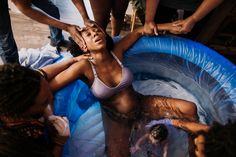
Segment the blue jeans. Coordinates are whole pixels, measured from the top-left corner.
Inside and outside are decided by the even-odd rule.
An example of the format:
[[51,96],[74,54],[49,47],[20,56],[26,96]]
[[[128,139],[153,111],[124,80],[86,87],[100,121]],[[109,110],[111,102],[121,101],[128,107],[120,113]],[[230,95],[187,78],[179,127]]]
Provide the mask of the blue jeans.
[[[60,18],[60,16],[58,8],[49,0],[32,0],[32,4],[36,6],[36,7],[40,9],[49,15],[59,20]],[[64,40],[62,33],[62,30],[55,27],[49,26],[50,31],[50,35],[51,43],[49,43],[53,46],[57,46],[60,41]]]
[[13,36],[10,19],[8,8],[8,0],[1,0],[0,7],[0,57],[1,63],[3,60],[3,63],[19,63],[18,58],[18,52],[16,44]]

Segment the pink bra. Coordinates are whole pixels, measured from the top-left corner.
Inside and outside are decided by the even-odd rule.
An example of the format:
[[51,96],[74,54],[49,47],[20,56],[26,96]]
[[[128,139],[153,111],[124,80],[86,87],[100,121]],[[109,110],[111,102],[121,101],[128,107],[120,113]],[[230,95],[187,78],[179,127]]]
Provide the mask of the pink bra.
[[127,87],[132,84],[133,76],[132,72],[127,68],[123,66],[123,65],[120,61],[114,54],[115,53],[111,52],[112,56],[114,57],[121,67],[122,69],[122,77],[121,81],[118,85],[114,87],[110,87],[105,84],[98,78],[94,65],[90,62],[94,76],[94,81],[90,89],[94,96],[100,99],[104,99],[108,98],[117,93],[123,89]]

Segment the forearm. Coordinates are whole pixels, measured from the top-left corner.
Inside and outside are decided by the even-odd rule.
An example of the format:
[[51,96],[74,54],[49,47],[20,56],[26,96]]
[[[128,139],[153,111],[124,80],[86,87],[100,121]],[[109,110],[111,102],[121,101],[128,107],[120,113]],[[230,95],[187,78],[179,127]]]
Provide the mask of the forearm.
[[118,55],[119,56],[120,55],[122,56],[124,52],[126,52],[127,49],[133,44],[142,36],[143,32],[143,27],[141,27],[137,29],[127,35],[123,38],[117,43],[115,45],[113,49],[114,52],[118,52],[117,56]]
[[50,16],[39,10],[33,8],[30,0],[12,0],[12,1],[21,12],[32,19],[37,21],[41,23],[56,27],[63,30],[68,31],[68,28],[69,24],[64,23]]
[[157,24],[158,30],[161,31],[169,30],[171,23],[165,23],[161,24]]
[[206,15],[220,4],[224,1],[222,0],[204,0],[198,8],[191,17],[194,21],[195,23],[199,21],[206,16]]
[[84,21],[89,20],[89,17],[86,10],[83,0],[72,0],[72,1],[80,13]]
[[186,131],[193,132],[191,133],[196,133],[200,131],[206,131],[206,132],[211,128],[207,125],[195,122],[184,121],[175,119],[172,119],[171,121],[173,125],[174,126],[182,129]]
[[157,7],[159,3],[159,0],[146,0],[146,5],[145,18],[145,22],[150,22],[154,21],[154,20],[156,13]]
[[46,67],[40,68],[42,69],[46,72],[48,80],[49,82],[52,79],[58,74],[66,69],[71,65],[76,62],[74,59],[75,58],[69,58],[71,59],[67,59],[61,62],[45,66]]

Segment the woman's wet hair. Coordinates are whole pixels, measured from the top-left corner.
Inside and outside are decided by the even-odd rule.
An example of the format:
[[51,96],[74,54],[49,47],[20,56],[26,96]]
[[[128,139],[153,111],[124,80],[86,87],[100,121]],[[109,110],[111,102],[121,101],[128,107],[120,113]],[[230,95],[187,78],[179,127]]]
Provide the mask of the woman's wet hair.
[[[70,39],[71,43],[68,49],[68,50],[72,55],[73,56],[75,57],[83,54],[83,52],[77,43],[70,37],[69,36],[69,41]],[[114,43],[112,37],[106,33],[106,47],[109,52],[113,49],[114,45]]]
[[153,138],[161,142],[167,139],[168,133],[168,131],[165,125],[163,124],[157,124],[153,126],[152,126],[149,131],[149,132]]
[[0,116],[16,117],[21,116],[21,114],[28,110],[34,103],[35,100],[39,92],[40,88],[40,83],[41,77],[39,73],[35,71],[17,64],[7,64],[3,65],[0,65]]
[[225,157],[235,157],[236,155],[236,122],[232,123],[232,122],[227,123],[226,125],[222,125],[218,123],[215,122],[212,126],[209,131],[204,133],[199,133],[205,136],[205,155],[208,157],[224,156]]

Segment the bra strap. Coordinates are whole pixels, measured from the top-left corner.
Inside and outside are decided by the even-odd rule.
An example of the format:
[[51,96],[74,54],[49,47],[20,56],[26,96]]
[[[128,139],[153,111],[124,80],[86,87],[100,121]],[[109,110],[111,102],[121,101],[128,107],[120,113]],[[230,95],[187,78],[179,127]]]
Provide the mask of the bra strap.
[[120,64],[121,67],[123,67],[123,64],[122,63],[115,54],[111,51],[112,56],[114,57],[116,61]]
[[95,68],[93,64],[90,60],[88,60],[90,64],[95,78],[97,78],[97,74]]

